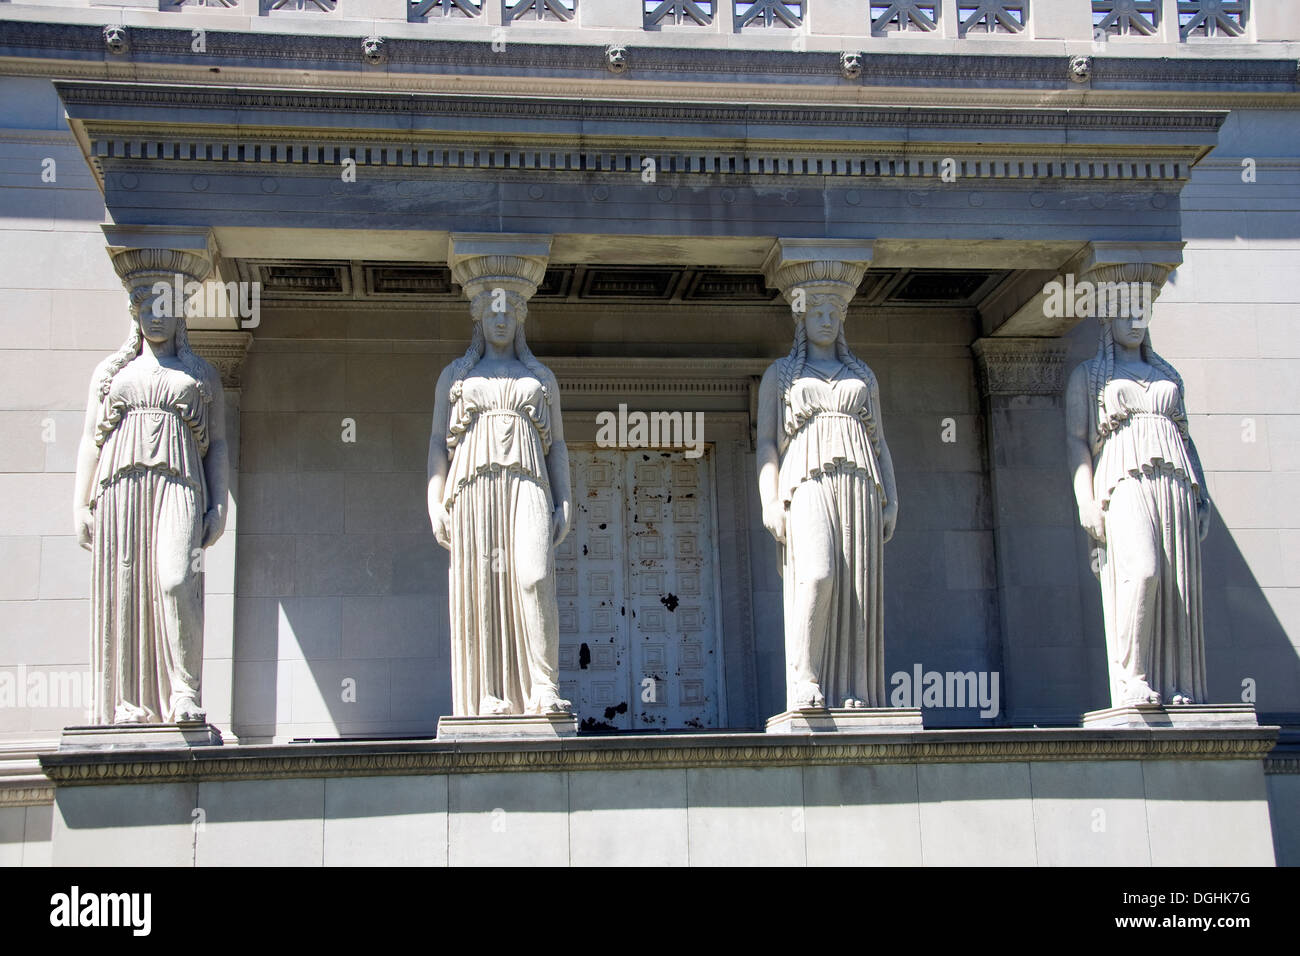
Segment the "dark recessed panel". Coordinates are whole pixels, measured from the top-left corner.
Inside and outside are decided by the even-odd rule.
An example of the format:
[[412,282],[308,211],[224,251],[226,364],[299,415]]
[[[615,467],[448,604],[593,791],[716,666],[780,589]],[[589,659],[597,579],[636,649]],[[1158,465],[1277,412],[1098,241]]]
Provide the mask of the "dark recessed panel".
[[691,274],[681,298],[685,300],[731,301],[770,301],[778,294],[778,290],[768,288],[762,273],[739,273],[702,270]]
[[388,265],[366,266],[368,290],[374,294],[395,295],[450,295],[453,291],[449,268],[436,266]]
[[992,274],[985,272],[925,270],[919,270],[908,273],[900,283],[890,292],[889,301],[904,302],[942,302],[960,304],[967,304],[972,298],[991,278]]
[[582,298],[616,298],[667,299],[671,297],[678,278],[681,274],[679,270],[632,267],[591,267],[585,272],[579,294]]
[[548,268],[542,281],[539,285],[534,297],[566,297],[569,293],[572,283],[574,271],[573,267],[561,267],[557,268]]
[[346,264],[321,263],[259,263],[256,267],[262,287],[262,295],[288,297],[306,295],[342,295],[349,291]]

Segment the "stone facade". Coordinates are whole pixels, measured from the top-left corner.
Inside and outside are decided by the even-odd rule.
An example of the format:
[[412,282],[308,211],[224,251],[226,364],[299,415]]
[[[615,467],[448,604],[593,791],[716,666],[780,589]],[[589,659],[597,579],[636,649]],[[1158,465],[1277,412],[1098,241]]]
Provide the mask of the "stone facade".
[[[756,731],[785,705],[781,578],[759,510],[752,439],[758,375],[790,346],[789,310],[762,274],[778,240],[854,240],[872,252],[845,326],[851,348],[876,372],[903,505],[885,563],[886,678],[914,670],[1000,675],[995,716],[967,707],[926,707],[927,728],[1069,726],[1108,701],[1100,599],[1065,468],[1062,375],[1096,351],[1095,320],[1046,314],[1044,283],[1132,268],[1163,274],[1151,338],[1185,378],[1191,424],[1216,507],[1204,554],[1207,666],[1212,701],[1254,701],[1262,722],[1284,728],[1272,758],[1213,764],[1204,787],[1245,794],[1255,834],[1267,791],[1274,845],[1232,860],[1300,863],[1294,747],[1300,711],[1300,333],[1294,317],[1300,151],[1295,122],[1300,15],[1285,4],[1254,4],[1239,33],[1219,21],[1180,37],[1175,3],[1164,0],[1153,34],[1123,23],[1094,38],[1088,2],[1035,3],[1024,28],[963,26],[943,0],[935,27],[873,24],[866,0],[765,5],[802,11],[741,22],[731,2],[713,2],[711,20],[646,23],[642,4],[566,2],[514,19],[502,2],[182,3],[6,3],[0,11],[0,540],[0,692],[23,690],[0,711],[0,860],[27,863],[87,860],[69,835],[92,799],[84,788],[58,808],[35,759],[83,717],[78,679],[88,662],[90,560],[74,538],[69,504],[88,378],[126,333],[126,299],[106,249],[203,250],[221,281],[262,284],[257,323],[206,314],[191,321],[193,346],[222,372],[232,464],[230,521],[206,562],[204,705],[231,745],[345,737],[429,737],[450,706],[446,554],[433,542],[424,509],[425,459],[437,371],[463,352],[469,319],[449,267],[453,234],[513,231],[552,237],[546,275],[530,305],[529,344],[560,380],[568,441],[595,446],[599,414],[619,407],[702,413],[710,453],[720,666],[711,692],[726,698],[716,730]],[[729,807],[741,768],[627,770],[654,778],[668,857],[707,858],[691,807]],[[373,779],[300,780],[304,824],[331,820],[311,862],[350,859],[348,829],[376,809]],[[855,767],[766,767],[762,788],[843,787],[877,773],[886,789],[930,774],[987,778],[993,765],[877,766],[865,755]],[[556,766],[539,773],[545,824],[536,839],[567,862],[608,862],[582,855],[591,816]],[[389,795],[434,830],[481,801],[488,780],[446,769]],[[221,787],[251,822],[270,805],[264,778],[207,784],[170,780],[149,784],[150,800],[176,809],[185,845],[197,787]],[[1088,763],[1007,763],[1011,817],[1087,768]],[[652,779],[599,771],[588,802],[622,806]],[[889,805],[911,832],[945,825],[925,798]],[[1080,861],[1079,850],[1056,832],[1026,862]],[[771,859],[830,862],[812,828],[804,848],[773,848]],[[459,862],[454,840],[421,844],[420,862]],[[861,818],[832,824],[871,833],[893,825],[863,808]],[[1122,766],[1168,774],[1180,765],[1146,755]],[[863,50],[856,72],[839,54]]]

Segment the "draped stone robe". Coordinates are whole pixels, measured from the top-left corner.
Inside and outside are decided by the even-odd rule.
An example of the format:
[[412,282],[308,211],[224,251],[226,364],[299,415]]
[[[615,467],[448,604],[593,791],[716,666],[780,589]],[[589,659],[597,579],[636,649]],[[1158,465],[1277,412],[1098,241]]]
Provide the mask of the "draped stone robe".
[[1179,386],[1152,367],[1143,381],[1117,376],[1104,386],[1104,418],[1093,410],[1094,497],[1104,511],[1105,535],[1100,574],[1113,703],[1120,704],[1144,683],[1167,704],[1178,694],[1199,703],[1207,700],[1202,605],[1201,558],[1197,506],[1201,491],[1189,454],[1185,412]]
[[[488,697],[509,703],[509,713],[521,714],[539,693],[559,691],[554,649],[558,649],[558,612],[553,583],[555,553],[551,543],[552,496],[545,457],[550,449],[551,409],[546,387],[532,375],[485,377],[472,374],[453,386],[447,441],[451,459],[443,500],[451,518],[449,585],[453,704],[454,715],[478,715]],[[540,585],[522,574],[524,567],[545,572]]]
[[[787,661],[793,661],[805,647],[811,654],[813,673],[829,707],[841,707],[847,697],[861,700],[871,707],[885,707],[883,640],[883,490],[877,442],[878,417],[868,385],[845,366],[828,379],[807,365],[786,394],[779,487],[782,503],[788,510],[783,561]],[[827,581],[829,596],[821,621],[799,613],[795,584],[812,578]],[[787,677],[792,685],[798,678],[792,671]]]
[[203,625],[202,575],[197,561],[208,494],[203,458],[208,448],[209,404],[202,400],[198,382],[186,371],[134,360],[117,373],[98,408],[95,441],[100,449],[93,489],[92,665],[94,680],[91,722],[173,722],[177,703],[186,698],[199,699]]

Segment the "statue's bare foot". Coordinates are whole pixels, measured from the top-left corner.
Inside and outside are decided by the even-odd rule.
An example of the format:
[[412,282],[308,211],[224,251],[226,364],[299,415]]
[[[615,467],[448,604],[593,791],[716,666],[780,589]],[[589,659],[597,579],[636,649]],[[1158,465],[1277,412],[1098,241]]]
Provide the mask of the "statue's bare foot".
[[201,723],[206,721],[206,712],[191,698],[184,698],[178,702],[175,708],[175,722],[180,723]]
[[1171,704],[1180,706],[1185,705],[1190,705],[1194,703],[1193,699],[1183,694],[1175,694],[1172,699]]
[[850,697],[845,699],[844,706],[847,709],[861,709],[866,707],[866,703],[860,699]]
[[149,716],[147,711],[134,705],[126,703],[120,703],[115,708],[113,724],[141,724],[149,722]]
[[1158,705],[1162,703],[1161,696],[1149,687],[1145,681],[1133,681],[1126,684],[1126,703],[1131,705],[1136,704],[1154,704]]
[[488,695],[481,699],[479,707],[479,711],[480,715],[488,715],[493,716],[510,714],[511,710],[510,705],[507,701]]
[[791,695],[791,710],[820,709],[825,709],[825,698],[818,684],[810,681],[796,683]]
[[530,713],[543,715],[550,714],[568,714],[572,712],[572,706],[571,701],[560,697],[554,689],[548,689],[536,694],[528,709]]

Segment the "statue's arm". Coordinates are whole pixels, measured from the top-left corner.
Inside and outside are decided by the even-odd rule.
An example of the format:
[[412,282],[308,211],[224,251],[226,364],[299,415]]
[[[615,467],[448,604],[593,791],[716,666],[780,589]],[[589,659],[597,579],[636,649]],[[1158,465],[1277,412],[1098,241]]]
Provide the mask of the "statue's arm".
[[870,398],[875,415],[878,460],[885,496],[882,518],[884,524],[883,535],[884,542],[892,538],[896,524],[899,506],[894,467],[890,451],[885,436],[878,384],[873,375],[869,384]]
[[225,403],[224,394],[218,375],[214,373],[209,378],[208,384],[211,396],[208,414],[208,430],[209,442],[203,465],[208,489],[208,511],[203,517],[203,533],[202,546],[206,548],[214,544],[224,532],[226,520],[229,483],[229,454],[226,433]]
[[79,544],[86,549],[90,549],[93,530],[93,518],[90,508],[93,495],[93,485],[101,449],[94,443],[100,401],[98,391],[98,384],[106,363],[112,359],[107,359],[94,369],[88,392],[86,414],[78,451],[74,487],[74,524]]
[[1093,397],[1090,393],[1088,367],[1086,363],[1078,366],[1071,375],[1066,390],[1066,403],[1067,459],[1071,472],[1080,523],[1098,541],[1105,541],[1103,518],[1099,504],[1094,500],[1094,476],[1090,429],[1090,403]]
[[778,542],[785,542],[785,517],[779,489],[780,456],[779,445],[781,406],[780,383],[780,362],[770,365],[761,379],[759,391],[756,450],[759,490],[764,525]]
[[427,508],[435,538],[444,547],[450,547],[448,517],[443,501],[445,486],[450,464],[447,446],[448,421],[450,408],[449,392],[452,379],[452,366],[448,365],[441,373],[437,383],[427,462]]
[[549,388],[551,443],[546,459],[554,509],[553,526],[553,544],[559,545],[571,529],[572,509],[571,476],[566,444],[564,439],[558,384],[552,375]]

